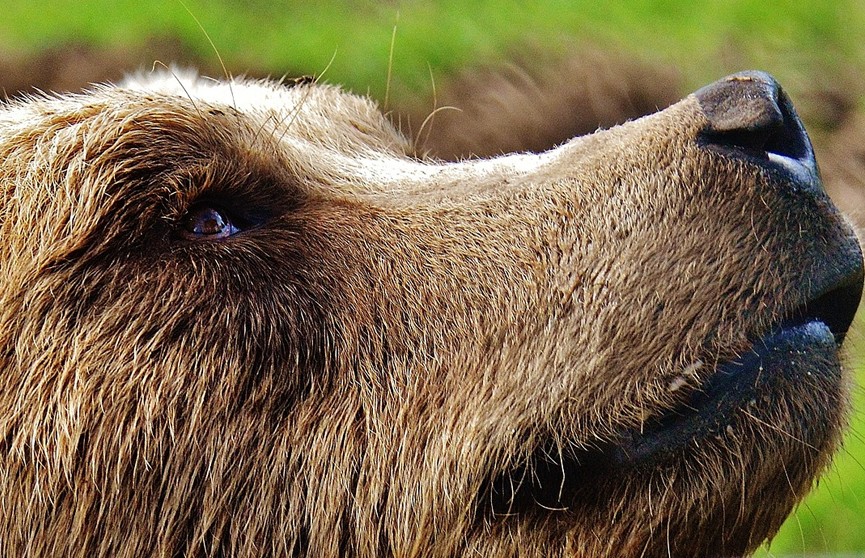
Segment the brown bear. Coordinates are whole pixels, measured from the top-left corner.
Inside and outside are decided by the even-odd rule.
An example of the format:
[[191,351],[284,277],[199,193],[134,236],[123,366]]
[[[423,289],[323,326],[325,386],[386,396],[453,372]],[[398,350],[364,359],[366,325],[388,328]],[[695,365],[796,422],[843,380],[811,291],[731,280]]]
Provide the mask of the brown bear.
[[862,291],[862,258],[857,239],[823,192],[809,141],[786,95],[766,73],[731,75],[654,115],[566,143],[549,152],[449,163],[421,159],[369,101],[321,84],[210,80],[164,74],[78,95],[30,98],[0,108],[2,374],[0,378],[0,553],[4,556],[665,556],[731,556],[749,552],[771,535],[829,461],[845,422],[848,385],[837,356]]

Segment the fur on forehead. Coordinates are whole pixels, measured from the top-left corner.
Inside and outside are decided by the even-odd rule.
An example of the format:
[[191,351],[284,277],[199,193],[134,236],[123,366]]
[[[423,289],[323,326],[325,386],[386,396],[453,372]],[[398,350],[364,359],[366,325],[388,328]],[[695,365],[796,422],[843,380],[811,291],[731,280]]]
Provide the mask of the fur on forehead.
[[[318,153],[315,158],[328,164],[330,178],[352,189],[365,190],[370,184],[387,185],[387,190],[414,190],[414,183],[425,184],[432,180],[439,189],[472,178],[488,177],[494,180],[505,175],[513,177],[532,173],[556,160],[559,155],[558,150],[540,154],[517,153],[486,159],[457,162],[445,162],[417,159],[410,156],[413,150],[409,141],[392,126],[375,102],[367,97],[346,92],[337,86],[315,82],[288,84],[271,80],[236,78],[226,81],[202,76],[192,69],[173,68],[129,75],[119,86],[128,90],[177,96],[198,103],[231,107],[244,115],[270,121],[284,142],[302,141],[300,149],[307,151],[310,143],[325,146],[327,151]],[[333,176],[338,168],[345,171],[343,176]]]
[[205,77],[192,70],[173,68],[129,75],[117,85],[98,85],[83,94],[52,96],[29,96],[0,108],[0,120],[9,134],[22,126],[26,129],[32,128],[34,118],[78,111],[83,107],[105,105],[108,110],[115,111],[120,107],[131,107],[138,104],[157,104],[162,107],[174,106],[203,114],[208,109],[235,114],[248,119],[252,126],[282,139],[318,145],[355,156],[370,152],[403,158],[410,150],[410,144],[390,123],[371,99],[343,92],[338,86],[315,83],[288,84],[271,80],[233,78],[229,81]]
[[367,132],[379,128],[395,139],[399,137],[384,117],[376,104],[368,98],[346,93],[336,86],[317,83],[286,84],[280,81],[237,78],[219,80],[202,76],[190,69],[170,69],[129,75],[118,85],[122,89],[187,97],[194,102],[231,107],[243,114],[271,117],[300,119],[320,116],[332,122],[342,120],[358,128],[366,127]]
[[64,114],[82,115],[82,109],[89,107],[91,112],[130,112],[136,104],[151,105],[164,112],[168,107],[206,116],[208,110],[231,114],[245,120],[256,136],[278,138],[284,149],[299,155],[294,162],[305,161],[311,166],[306,170],[313,176],[321,166],[330,185],[360,192],[369,189],[395,191],[413,190],[422,185],[439,190],[468,179],[497,182],[502,176],[515,177],[534,173],[559,159],[562,148],[539,154],[511,154],[494,158],[447,163],[413,157],[411,143],[395,129],[371,99],[345,92],[337,86],[308,82],[289,84],[268,80],[237,78],[227,81],[204,77],[189,69],[171,68],[129,75],[117,85],[98,85],[84,94],[29,96],[0,107],[0,137],[31,133],[43,118],[54,120]]

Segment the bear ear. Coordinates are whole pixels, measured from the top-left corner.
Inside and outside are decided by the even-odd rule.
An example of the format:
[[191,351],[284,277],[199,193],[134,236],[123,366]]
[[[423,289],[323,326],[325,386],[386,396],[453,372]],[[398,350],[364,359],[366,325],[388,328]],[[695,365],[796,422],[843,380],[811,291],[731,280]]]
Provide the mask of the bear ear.
[[417,154],[452,160],[470,157],[486,157],[508,152],[545,151],[570,139],[634,119],[667,107],[683,97],[680,76],[672,68],[586,47],[570,48],[565,54],[552,56],[537,48],[524,49],[509,62],[467,69],[438,83],[436,97],[418,102],[393,116],[413,135]]

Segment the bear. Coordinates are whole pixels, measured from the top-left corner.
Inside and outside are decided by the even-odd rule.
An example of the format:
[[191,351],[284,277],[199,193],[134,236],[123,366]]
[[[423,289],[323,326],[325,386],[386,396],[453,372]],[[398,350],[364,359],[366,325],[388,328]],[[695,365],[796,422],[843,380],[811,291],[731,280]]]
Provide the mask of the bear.
[[0,553],[6,556],[645,556],[729,556],[749,554],[774,532],[832,458],[847,417],[849,382],[839,355],[862,291],[863,260],[857,237],[823,190],[811,143],[785,92],[767,73],[742,72],[709,85],[658,113],[566,142],[553,150],[451,162],[421,157],[369,100],[305,78],[294,81],[212,80],[179,71],[140,76],[80,94],[26,97],[0,107],[0,181],[2,185],[0,439]]

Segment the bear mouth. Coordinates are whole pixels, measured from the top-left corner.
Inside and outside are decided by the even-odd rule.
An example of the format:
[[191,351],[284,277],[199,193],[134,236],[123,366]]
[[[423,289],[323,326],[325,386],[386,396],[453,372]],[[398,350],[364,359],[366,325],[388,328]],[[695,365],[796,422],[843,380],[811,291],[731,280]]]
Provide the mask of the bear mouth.
[[[651,471],[687,458],[704,446],[735,431],[734,426],[744,412],[771,413],[771,407],[787,400],[793,391],[837,389],[843,383],[839,351],[853,320],[863,290],[863,271],[857,266],[851,268],[841,279],[797,308],[752,342],[751,347],[734,359],[717,365],[713,373],[682,402],[673,408],[649,419],[638,428],[626,428],[613,440],[598,443],[589,448],[579,447],[562,448],[553,444],[541,446],[527,462],[493,480],[486,493],[493,515],[519,514],[531,510],[565,510],[596,493],[615,472]],[[826,437],[824,420],[807,415],[797,422],[806,442]]]
[[[783,395],[793,383],[801,381],[800,375],[820,375],[832,383],[840,382],[840,363],[838,353],[850,327],[862,293],[863,279],[860,273],[847,278],[839,285],[799,307],[737,358],[719,365],[700,389],[694,391],[686,402],[650,421],[640,429],[625,432],[620,440],[605,452],[612,463],[619,465],[650,464],[679,454],[689,446],[719,432],[733,422],[733,417],[742,407],[770,394]],[[815,364],[802,366],[806,361]]]

